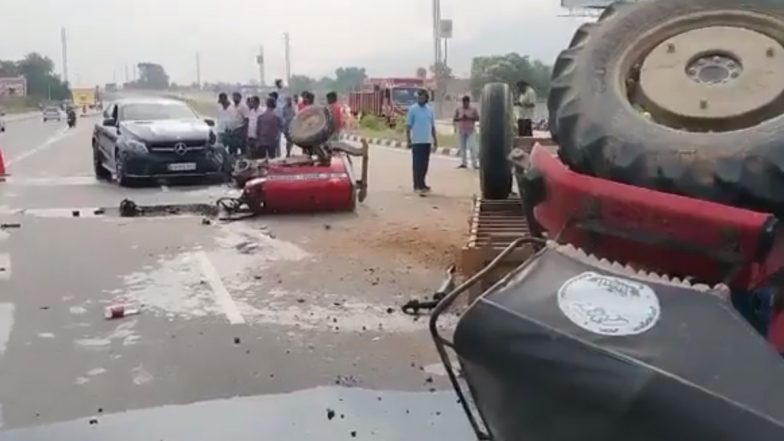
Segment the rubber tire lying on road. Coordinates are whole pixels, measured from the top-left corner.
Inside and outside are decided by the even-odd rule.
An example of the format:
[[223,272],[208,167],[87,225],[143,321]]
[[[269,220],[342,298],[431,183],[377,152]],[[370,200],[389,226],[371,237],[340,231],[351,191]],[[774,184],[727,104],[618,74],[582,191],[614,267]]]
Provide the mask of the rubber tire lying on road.
[[491,83],[484,86],[481,101],[480,128],[480,183],[482,194],[485,199],[500,200],[508,198],[512,187],[512,166],[508,159],[512,146],[513,135],[512,131],[513,125],[512,100],[509,85],[502,83]]
[[[554,66],[549,101],[551,134],[560,143],[559,156],[569,167],[578,172],[633,185],[756,210],[784,215],[784,117],[779,116],[752,127],[717,133],[679,130],[656,123],[637,112],[629,102],[619,77],[619,61],[634,42],[650,39],[652,47],[680,32],[719,24],[726,25],[732,14],[753,13],[779,24],[762,29],[751,29],[784,43],[784,1],[778,0],[659,0],[636,3],[618,3],[606,9],[597,24],[584,24],[576,33],[569,47],[560,54]],[[712,16],[697,19],[675,31],[661,31],[660,24],[683,17],[714,11]]]
[[290,140],[295,144],[302,147],[314,147],[325,143],[333,134],[335,130],[335,122],[328,107],[315,105],[312,105],[298,113],[291,122],[289,128],[289,132]]

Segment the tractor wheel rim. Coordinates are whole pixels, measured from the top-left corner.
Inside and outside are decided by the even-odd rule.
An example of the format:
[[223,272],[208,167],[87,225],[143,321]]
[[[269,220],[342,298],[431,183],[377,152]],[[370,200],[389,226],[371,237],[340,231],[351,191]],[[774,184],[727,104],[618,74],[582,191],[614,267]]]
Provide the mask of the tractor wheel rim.
[[694,17],[684,17],[663,25],[662,33],[667,37],[653,42],[648,36],[641,37],[627,55],[638,54],[621,62],[626,66],[620,72],[631,104],[658,123],[678,130],[705,132],[721,132],[748,128],[784,114],[784,49],[784,45],[771,35],[753,29],[771,29],[770,24],[760,18],[741,12],[721,16],[705,17],[703,22],[714,24],[694,29]]

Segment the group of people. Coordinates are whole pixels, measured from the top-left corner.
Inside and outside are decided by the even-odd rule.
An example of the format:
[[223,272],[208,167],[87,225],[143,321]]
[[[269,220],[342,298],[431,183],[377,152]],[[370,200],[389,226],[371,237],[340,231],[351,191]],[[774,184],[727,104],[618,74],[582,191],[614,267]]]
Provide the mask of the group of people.
[[[218,95],[218,115],[216,129],[221,141],[233,156],[243,156],[253,159],[281,157],[281,145],[285,139],[286,158],[291,156],[293,145],[289,135],[289,128],[296,114],[303,111],[314,104],[315,96],[312,92],[304,91],[299,96],[291,95],[281,79],[276,79],[275,88],[262,102],[261,98],[255,95],[246,98],[244,103],[242,93],[233,92],[230,102],[228,95],[223,92]],[[326,95],[328,105],[331,110],[337,133],[343,128],[343,120],[342,111],[335,92],[331,92]]]

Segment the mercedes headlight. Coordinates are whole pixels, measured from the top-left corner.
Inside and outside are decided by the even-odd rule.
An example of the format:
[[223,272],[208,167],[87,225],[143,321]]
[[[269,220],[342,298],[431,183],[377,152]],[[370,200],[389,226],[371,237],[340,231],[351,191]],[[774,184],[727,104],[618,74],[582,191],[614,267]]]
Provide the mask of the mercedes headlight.
[[145,143],[138,140],[133,139],[129,139],[125,144],[128,150],[133,152],[144,153],[149,152]]

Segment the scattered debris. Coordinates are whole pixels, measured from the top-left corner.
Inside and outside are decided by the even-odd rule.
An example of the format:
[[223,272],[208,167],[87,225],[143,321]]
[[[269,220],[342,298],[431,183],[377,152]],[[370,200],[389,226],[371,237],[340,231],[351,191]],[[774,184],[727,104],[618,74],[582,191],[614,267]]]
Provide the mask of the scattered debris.
[[395,309],[390,307],[388,308],[387,308],[386,312],[389,314],[393,314],[395,311]]
[[305,299],[301,298],[298,298],[297,301],[299,303],[305,303]]
[[72,217],[80,217],[80,211],[78,210],[73,210],[72,213]]
[[352,438],[355,438],[357,436],[357,432],[355,431],[351,431],[350,435],[351,435]]
[[103,413],[103,408],[98,408],[97,411],[99,413]]
[[42,306],[40,307],[39,308],[39,309],[44,310],[48,310],[49,308],[49,306]]
[[433,383],[433,377],[427,377],[425,381],[427,383]]
[[93,211],[94,216],[95,215],[101,215],[105,214],[105,209],[103,208],[98,208]]
[[327,416],[328,420],[332,420],[335,416],[335,411],[332,409],[328,408],[327,411]]
[[445,278],[438,290],[433,295],[431,300],[427,300],[413,299],[404,304],[401,308],[404,313],[409,315],[418,316],[421,310],[430,310],[436,307],[441,300],[455,287],[455,277],[456,267],[453,265],[447,269]]
[[125,304],[114,304],[116,305],[111,305],[105,308],[105,318],[110,320],[140,314],[140,308]]
[[205,217],[204,219],[203,217],[201,221],[202,225],[211,225],[211,220]]
[[335,384],[347,387],[354,387],[359,385],[359,381],[353,376],[348,376],[338,375],[335,381]]
[[327,224],[324,224],[324,229],[326,230],[330,230],[332,228],[331,225]]
[[89,425],[96,425],[98,424],[98,420],[95,418],[93,418],[89,420]]
[[19,223],[7,224],[9,223],[2,223],[4,224],[0,224],[0,230],[15,228],[16,229],[21,228],[21,224]]
[[241,339],[238,337],[234,337],[234,339],[233,340],[235,345],[239,345],[241,343]]

